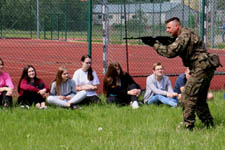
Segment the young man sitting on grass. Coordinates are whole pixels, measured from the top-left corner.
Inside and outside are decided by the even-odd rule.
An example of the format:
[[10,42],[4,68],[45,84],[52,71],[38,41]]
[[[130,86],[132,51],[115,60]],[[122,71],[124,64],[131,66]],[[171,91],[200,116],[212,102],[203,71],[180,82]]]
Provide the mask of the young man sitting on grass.
[[175,98],[177,95],[177,93],[174,93],[171,83],[168,77],[164,75],[164,69],[163,65],[159,62],[154,64],[153,65],[153,74],[147,77],[146,86],[146,92],[144,96],[144,103],[151,104],[166,104],[172,107],[176,107],[177,105],[177,101]]

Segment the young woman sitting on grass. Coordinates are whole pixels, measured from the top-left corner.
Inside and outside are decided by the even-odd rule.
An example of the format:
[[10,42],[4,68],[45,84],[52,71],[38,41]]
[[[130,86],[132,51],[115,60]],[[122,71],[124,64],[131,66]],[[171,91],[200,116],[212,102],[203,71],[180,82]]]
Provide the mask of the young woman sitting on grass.
[[2,59],[0,57],[0,105],[1,105],[5,108],[9,108],[7,107],[12,106],[12,95],[14,87],[14,86],[10,77],[9,74],[3,71],[4,67],[4,63]]
[[37,77],[36,71],[35,68],[31,65],[27,65],[23,70],[23,72],[18,85],[18,91],[19,95],[18,99],[18,103],[23,107],[29,108],[33,103],[34,104],[36,108],[42,109],[46,109],[47,107],[45,103],[45,100],[48,93],[49,92],[49,88],[45,85],[43,81]]
[[59,67],[56,77],[51,86],[50,95],[47,99],[48,101],[48,103],[60,106],[62,107],[74,109],[78,108],[80,108],[75,105],[76,104],[82,101],[86,96],[86,91],[84,91],[84,90],[77,93],[76,94],[75,83],[69,76],[68,69],[64,66],[60,66],[62,67]]
[[91,56],[87,55],[83,55],[81,59],[82,66],[80,69],[76,70],[73,76],[73,80],[75,81],[76,86],[76,90],[79,91],[85,90],[87,92],[87,96],[82,102],[82,104],[98,103],[102,102],[101,101],[96,92],[98,88],[99,82],[99,81],[98,77],[96,73],[92,68],[91,66],[92,62]]
[[113,103],[123,105],[127,105],[131,104],[132,108],[136,109],[136,108],[140,107],[138,105],[138,96],[140,95],[141,91],[140,87],[132,78],[129,74],[123,71],[119,63],[118,62],[114,62],[109,64],[107,72],[104,78],[103,89],[105,96],[106,94],[107,99],[107,103]]

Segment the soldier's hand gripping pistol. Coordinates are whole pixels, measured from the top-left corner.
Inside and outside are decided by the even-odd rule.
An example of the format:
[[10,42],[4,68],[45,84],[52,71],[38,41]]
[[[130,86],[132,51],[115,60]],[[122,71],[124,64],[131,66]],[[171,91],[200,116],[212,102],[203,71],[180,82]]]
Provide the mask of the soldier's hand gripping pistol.
[[172,37],[166,36],[158,36],[154,37],[150,36],[145,36],[141,37],[137,37],[133,38],[135,37],[125,38],[124,39],[132,40],[131,39],[137,40],[135,39],[141,39],[144,44],[151,46],[153,46],[156,42],[157,41],[163,44],[164,45],[168,45],[172,43],[177,39]]

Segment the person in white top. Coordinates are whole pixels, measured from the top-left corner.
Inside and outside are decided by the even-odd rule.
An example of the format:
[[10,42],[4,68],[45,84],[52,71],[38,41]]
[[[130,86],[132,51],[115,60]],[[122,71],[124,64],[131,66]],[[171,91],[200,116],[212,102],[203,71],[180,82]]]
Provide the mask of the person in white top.
[[81,58],[82,67],[74,72],[73,79],[75,81],[76,87],[76,91],[80,91],[85,90],[87,94],[87,97],[80,103],[85,104],[96,103],[100,103],[101,101],[96,92],[98,88],[99,82],[99,81],[98,77],[96,73],[92,68],[91,66],[92,62],[91,56],[87,55],[83,55]]

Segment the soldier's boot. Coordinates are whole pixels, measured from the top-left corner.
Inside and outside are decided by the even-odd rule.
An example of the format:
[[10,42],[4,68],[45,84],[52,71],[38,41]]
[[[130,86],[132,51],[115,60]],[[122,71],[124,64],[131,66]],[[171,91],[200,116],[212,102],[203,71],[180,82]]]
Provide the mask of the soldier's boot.
[[185,129],[189,131],[193,131],[194,125],[185,125]]
[[178,126],[177,125],[177,129],[184,129],[188,131],[193,131],[194,125],[185,124],[184,122],[180,122]]
[[188,131],[193,131],[194,127],[194,125],[188,124],[183,123],[184,129],[186,129]]
[[214,124],[213,120],[208,120],[204,122],[205,125],[207,129],[216,127],[214,125]]

